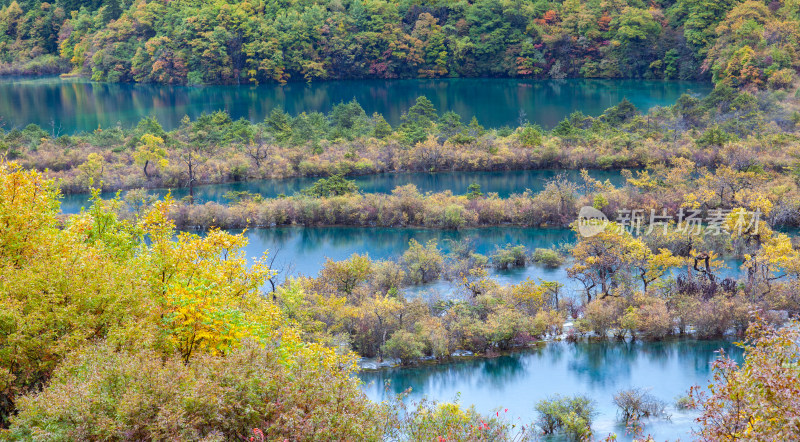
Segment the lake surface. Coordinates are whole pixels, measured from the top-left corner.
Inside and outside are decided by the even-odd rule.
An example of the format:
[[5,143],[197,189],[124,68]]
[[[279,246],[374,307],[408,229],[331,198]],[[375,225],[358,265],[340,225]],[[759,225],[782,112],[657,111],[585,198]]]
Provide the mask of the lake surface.
[[536,350],[489,359],[471,359],[453,363],[402,369],[397,368],[370,372],[361,372],[359,376],[366,384],[363,389],[371,399],[376,401],[388,399],[383,382],[390,381],[389,395],[395,395],[411,387],[411,400],[418,400],[423,396],[440,401],[452,402],[458,394],[462,405],[474,405],[479,412],[492,413],[498,408],[508,409],[507,417],[514,422],[529,425],[535,418],[534,404],[554,394],[570,395],[583,394],[594,400],[599,414],[594,421],[593,428],[599,440],[615,431],[621,440],[626,440],[624,424],[617,422],[613,396],[619,390],[637,387],[648,389],[651,394],[668,403],[669,420],[644,420],[645,434],[652,434],[656,440],[690,440],[696,413],[674,409],[674,398],[684,395],[692,385],[706,386],[712,375],[710,365],[717,356],[716,350],[724,348],[726,353],[741,363],[743,351],[728,341],[707,341],[679,340],[662,342],[601,342],[570,344],[562,342],[550,343]]
[[[270,229],[252,229],[245,232],[250,244],[244,249],[248,256],[257,257],[266,252],[276,257],[276,266],[290,271],[294,275],[316,276],[328,258],[335,261],[345,260],[355,253],[366,254],[374,260],[397,259],[407,249],[410,240],[415,239],[422,244],[435,239],[443,251],[449,252],[448,241],[471,240],[476,252],[488,255],[492,254],[497,246],[522,244],[532,250],[575,241],[575,233],[567,229],[544,229],[513,227],[499,227],[453,230],[406,228],[321,227],[317,228],[292,227],[281,227]],[[566,271],[562,269],[549,269],[538,266],[504,272],[497,275],[502,282],[513,282],[523,280],[528,277],[556,280],[566,279]],[[431,290],[448,290],[447,282],[422,287]]]
[[[483,193],[498,193],[500,197],[506,197],[514,193],[523,193],[527,188],[537,193],[543,189],[548,181],[560,174],[574,182],[581,182],[580,170],[569,170],[542,169],[538,170],[494,171],[490,172],[389,173],[350,177],[364,193],[389,193],[396,187],[409,184],[415,184],[421,192],[440,192],[449,190],[456,194],[465,194],[469,185],[474,182],[480,184]],[[199,203],[211,202],[228,203],[224,195],[230,191],[246,191],[259,194],[266,198],[273,198],[279,195],[291,195],[313,184],[320,177],[304,177],[279,180],[268,180],[206,185],[195,187],[195,201]],[[88,206],[89,194],[74,194],[65,196],[62,200],[62,212],[67,213],[79,213],[81,208]],[[590,175],[594,178],[603,181],[609,180],[614,186],[621,186],[626,182],[618,170],[589,170]],[[177,188],[170,191],[174,198],[179,199],[189,195],[188,188]],[[163,198],[167,193],[168,189],[154,189],[149,192]],[[112,198],[114,193],[110,192],[100,195],[104,198]]]
[[124,127],[131,127],[144,117],[154,115],[167,130],[177,127],[185,114],[194,119],[204,112],[227,110],[234,119],[245,118],[255,122],[262,121],[274,108],[282,108],[293,115],[315,111],[327,112],[337,103],[356,99],[368,113],[379,112],[393,125],[399,124],[403,113],[422,95],[430,99],[440,112],[453,111],[459,113],[466,122],[474,116],[486,127],[517,126],[522,119],[550,128],[575,110],[595,116],[626,98],[643,111],[653,106],[672,105],[682,93],[707,94],[712,88],[711,83],[626,80],[569,79],[565,80],[472,79],[400,80],[360,80],[249,86],[180,86],[96,83],[81,79],[64,79],[50,77],[31,79],[0,79],[0,116],[5,129],[35,123],[52,132],[64,134],[110,127],[119,123]]
[[[525,245],[530,252],[537,248],[547,248],[576,242],[576,234],[572,230],[514,227],[498,227],[451,230],[408,228],[335,227],[285,227],[247,230],[245,235],[250,241],[244,252],[251,257],[259,257],[265,252],[276,256],[275,267],[287,271],[292,275],[316,276],[328,258],[335,261],[345,260],[355,253],[366,254],[374,260],[387,259],[397,259],[406,249],[411,238],[423,243],[435,239],[444,253],[449,251],[449,241],[469,240],[477,253],[490,255],[499,247],[507,245]],[[565,284],[562,293],[568,297],[583,294],[580,283],[567,277],[566,267],[548,268],[534,264],[526,267],[491,273],[501,283],[517,283],[529,278],[535,280],[555,281]],[[436,283],[406,288],[406,294],[411,295],[434,293],[446,297],[455,291],[449,282],[441,281]],[[739,277],[741,261],[729,258],[724,259],[727,268],[720,269],[720,276]],[[277,279],[282,281],[284,273]]]

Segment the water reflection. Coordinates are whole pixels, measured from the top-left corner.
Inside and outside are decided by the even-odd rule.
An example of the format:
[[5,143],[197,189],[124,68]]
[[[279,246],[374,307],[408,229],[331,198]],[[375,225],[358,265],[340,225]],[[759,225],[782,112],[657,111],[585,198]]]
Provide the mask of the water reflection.
[[[249,243],[245,250],[248,256],[259,256],[268,250],[271,255],[277,253],[279,261],[291,262],[295,274],[316,275],[328,257],[333,260],[345,260],[354,253],[367,254],[373,259],[395,259],[406,250],[411,239],[424,243],[432,239],[437,240],[444,252],[448,252],[448,240],[458,241],[470,239],[478,253],[491,254],[497,245],[524,245],[531,250],[575,241],[575,233],[568,229],[547,229],[512,227],[500,227],[457,230],[386,228],[331,227],[307,228],[293,227],[268,229],[251,229],[246,232]],[[556,280],[566,279],[565,269],[549,269],[538,266],[529,266],[528,268],[502,272],[498,272],[497,277],[504,282],[517,282],[529,277]],[[440,289],[449,290],[448,283],[441,283]],[[434,286],[424,286],[423,290],[435,288]]]
[[[434,365],[405,369],[392,369],[374,372],[362,372],[359,377],[366,382],[364,390],[372,400],[381,400],[388,397],[383,387],[385,381],[390,381],[389,395],[396,394],[412,387],[411,399],[424,397],[451,402],[458,394],[462,404],[474,404],[478,410],[487,413],[498,407],[508,408],[511,416],[527,423],[535,418],[533,407],[537,401],[553,394],[584,394],[596,401],[600,413],[594,426],[598,435],[616,431],[624,441],[624,427],[620,427],[615,417],[616,410],[612,402],[613,393],[625,388],[639,387],[649,389],[653,395],[671,404],[677,396],[684,395],[691,385],[706,385],[711,376],[710,363],[717,357],[716,350],[722,348],[738,361],[742,361],[742,350],[727,341],[677,341],[652,342],[612,342],[571,344],[555,342],[529,352],[512,354],[491,359],[474,359],[443,365]],[[688,439],[693,422],[694,414],[677,410],[670,404],[671,421],[655,420],[646,423],[646,430],[659,440],[680,438]]]
[[21,127],[31,123],[68,133],[105,128],[118,124],[128,128],[144,117],[154,115],[168,129],[177,127],[184,114],[196,119],[202,112],[227,110],[234,119],[245,118],[255,122],[262,121],[274,108],[282,108],[292,114],[315,111],[328,112],[335,103],[357,99],[368,113],[379,112],[393,125],[399,124],[403,114],[421,94],[427,96],[440,111],[456,111],[467,121],[475,115],[487,128],[518,124],[521,110],[531,122],[551,127],[574,111],[581,111],[588,115],[597,115],[626,97],[640,109],[673,104],[683,92],[706,94],[711,90],[711,83],[626,80],[603,80],[581,79],[556,80],[470,79],[336,81],[279,85],[206,86],[196,87],[137,84],[92,83],[82,79],[62,79],[52,77],[33,79],[5,79],[0,82],[0,114],[7,125]]
[[[561,173],[574,182],[581,182],[580,171],[544,169],[491,172],[451,172],[429,173],[391,173],[352,177],[363,193],[389,193],[398,186],[413,184],[422,192],[441,192],[449,190],[456,194],[464,194],[471,183],[478,183],[484,193],[495,193],[504,198],[515,193],[523,193],[526,189],[535,192],[541,191],[549,180]],[[198,203],[213,202],[228,203],[224,196],[228,191],[245,191],[259,194],[266,198],[272,198],[282,195],[291,195],[311,185],[319,179],[315,177],[303,177],[281,180],[269,180],[220,184],[199,186],[195,188],[195,199]],[[67,213],[78,213],[80,208],[88,206],[88,195],[84,194],[65,195],[62,201],[62,212]],[[594,178],[603,181],[609,180],[614,186],[621,186],[625,181],[619,170],[589,170],[590,175]],[[174,198],[179,199],[188,196],[188,189],[184,188],[168,190]],[[156,189],[149,192],[163,198],[167,193],[168,189]],[[114,196],[113,191],[100,195],[107,199]]]
[[[568,229],[554,228],[493,227],[489,228],[450,230],[407,228],[371,228],[334,226],[330,227],[285,227],[269,229],[251,229],[246,232],[249,242],[245,252],[250,256],[261,256],[266,250],[271,254],[278,253],[278,263],[290,264],[294,273],[312,276],[317,274],[327,258],[337,261],[347,259],[354,253],[367,254],[373,259],[397,259],[406,249],[411,238],[423,243],[435,239],[446,254],[449,250],[447,240],[459,241],[470,240],[477,253],[491,255],[499,245],[523,245],[531,251],[537,248],[547,248],[563,244],[573,244],[576,240],[576,234]],[[517,283],[529,278],[560,282],[564,284],[562,292],[565,296],[573,296],[582,293],[582,286],[575,280],[568,278],[566,267],[548,268],[537,265],[530,265],[526,267],[494,272],[493,276],[501,283]],[[407,288],[406,293],[411,296],[434,292],[445,295],[454,291],[449,282],[441,281],[429,285]],[[723,277],[738,277],[742,274],[739,268],[741,262],[732,258],[725,258],[728,267],[720,272]],[[673,274],[684,271],[684,269],[674,269]]]
[[636,357],[632,348],[633,344],[625,342],[611,343],[607,342],[589,343],[576,344],[576,351],[567,366],[572,373],[586,383],[594,387],[602,387],[615,384],[622,378],[629,378],[632,359]]

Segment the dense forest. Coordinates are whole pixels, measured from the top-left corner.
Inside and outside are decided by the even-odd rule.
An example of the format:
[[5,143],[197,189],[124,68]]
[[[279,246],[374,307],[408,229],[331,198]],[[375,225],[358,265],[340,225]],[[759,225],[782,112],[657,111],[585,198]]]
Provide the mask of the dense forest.
[[71,72],[99,81],[186,84],[232,84],[354,78],[462,77],[712,79],[730,85],[782,88],[791,84],[800,68],[800,5],[797,0],[759,1],[662,0],[648,3],[640,0],[539,1],[523,0],[438,1],[334,0],[321,1],[233,0],[112,0],[84,2],[65,0],[49,2],[6,0],[0,14],[0,72],[13,74]]

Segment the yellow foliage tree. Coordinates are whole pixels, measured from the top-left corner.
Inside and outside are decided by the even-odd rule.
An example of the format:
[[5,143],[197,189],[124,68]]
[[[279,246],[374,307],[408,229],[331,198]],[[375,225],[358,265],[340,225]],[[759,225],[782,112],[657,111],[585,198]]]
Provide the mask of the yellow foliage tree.
[[142,221],[142,228],[152,242],[143,255],[151,277],[148,282],[158,297],[163,309],[164,324],[175,347],[187,361],[198,350],[223,355],[244,338],[264,339],[271,334],[270,330],[277,322],[279,311],[274,305],[256,302],[256,298],[260,298],[259,288],[274,274],[266,265],[263,258],[249,264],[243,250],[248,240],[242,235],[233,235],[214,228],[204,236],[183,232],[176,235],[173,222],[167,217],[171,199],[157,203]]
[[148,165],[152,162],[156,163],[158,167],[163,168],[169,164],[166,158],[166,151],[163,138],[147,133],[143,135],[140,140],[142,143],[133,154],[135,162],[143,166],[143,173],[149,181],[150,175],[148,172]]
[[63,224],[59,220],[58,191],[53,182],[44,179],[39,172],[22,170],[18,165],[2,163],[0,167],[0,425],[4,424],[12,411],[17,397],[31,390],[38,390],[67,354],[93,340],[105,339],[117,344],[142,345],[151,341],[153,326],[141,320],[150,317],[154,308],[148,297],[137,295],[138,268],[131,264],[135,256],[135,248],[129,245],[136,238],[133,226],[117,219],[113,212],[90,211],[74,217]]

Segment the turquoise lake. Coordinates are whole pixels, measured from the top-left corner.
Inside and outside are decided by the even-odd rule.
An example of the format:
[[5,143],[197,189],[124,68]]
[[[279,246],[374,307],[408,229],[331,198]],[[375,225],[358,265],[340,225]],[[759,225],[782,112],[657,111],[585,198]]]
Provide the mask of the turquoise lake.
[[315,111],[328,112],[335,104],[356,99],[369,115],[378,111],[393,125],[399,124],[403,113],[422,95],[430,99],[440,112],[455,111],[467,122],[474,116],[486,127],[517,126],[523,120],[550,128],[574,111],[595,116],[626,98],[643,111],[655,106],[672,105],[682,93],[706,94],[712,90],[711,83],[626,80],[574,79],[558,80],[478,79],[386,80],[359,80],[250,86],[181,86],[95,83],[82,79],[47,78],[16,78],[0,80],[0,116],[6,129],[36,123],[49,132],[64,134],[110,127],[119,124],[129,128],[145,117],[155,115],[166,129],[176,128],[185,114],[194,119],[204,112],[227,110],[234,119],[245,118],[255,122],[262,121],[274,108],[281,108],[293,115]]
[[[501,198],[516,193],[523,193],[526,189],[536,192],[543,190],[548,181],[559,175],[563,175],[568,179],[577,183],[581,182],[579,170],[569,170],[540,169],[536,170],[494,171],[484,172],[390,173],[350,177],[364,193],[389,193],[396,187],[414,183],[421,193],[451,191],[455,194],[465,194],[469,185],[478,182],[483,193],[497,193]],[[303,177],[280,180],[270,180],[203,185],[195,187],[195,199],[197,203],[213,202],[228,203],[224,195],[230,191],[246,191],[259,194],[266,198],[272,198],[282,195],[292,195],[312,185],[320,177]],[[81,208],[89,205],[89,194],[70,194],[62,197],[62,212],[67,213],[79,213]],[[619,170],[589,170],[590,175],[594,178],[603,181],[609,180],[614,186],[622,186],[625,181]],[[163,198],[169,192],[176,200],[189,195],[188,187],[175,189],[153,189],[148,192]],[[111,198],[116,194],[110,192],[100,195],[104,198]]]
[[[285,269],[292,275],[316,276],[327,258],[336,261],[347,259],[354,253],[367,254],[373,259],[397,259],[406,249],[411,238],[423,243],[435,239],[444,253],[448,253],[448,241],[469,240],[475,252],[490,256],[498,247],[509,245],[524,245],[530,252],[537,248],[549,248],[563,244],[574,244],[577,235],[569,229],[552,229],[513,227],[498,227],[452,230],[408,228],[373,228],[333,226],[308,228],[300,227],[281,227],[269,229],[249,229],[245,234],[249,241],[246,252],[251,257],[260,256],[265,252],[276,256],[275,265],[281,269]],[[548,268],[534,264],[526,267],[494,272],[493,276],[503,283],[518,283],[528,278],[565,283],[564,294],[578,296],[581,285],[567,277],[566,267]],[[438,291],[441,295],[453,291],[449,283],[443,281],[407,289],[410,294]],[[727,268],[721,269],[720,275],[738,277],[740,273],[738,260],[729,258],[724,260]]]
[[[712,375],[711,364],[718,355],[717,350],[724,349],[726,354],[738,362],[742,361],[742,350],[728,341],[673,340],[661,342],[598,342],[570,344],[563,342],[552,342],[534,350],[488,359],[469,359],[447,364],[360,372],[360,377],[366,384],[364,390],[372,400],[383,400],[411,388],[410,400],[419,400],[423,395],[443,402],[452,402],[458,397],[462,405],[474,404],[478,411],[485,413],[501,412],[511,422],[527,426],[536,418],[535,403],[554,394],[569,395],[584,394],[594,401],[598,413],[592,426],[595,439],[603,440],[609,433],[615,432],[621,442],[632,440],[625,433],[625,425],[617,419],[613,395],[622,389],[642,388],[666,403],[670,419],[651,419],[643,421],[645,434],[652,434],[657,441],[691,440],[696,412],[677,410],[674,405],[676,397],[685,395],[690,387],[695,385],[706,386]],[[384,386],[388,380],[391,386],[387,390]],[[556,436],[551,440],[563,440]]]

